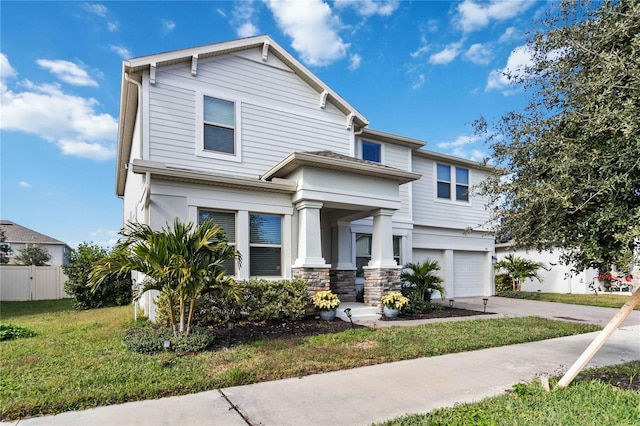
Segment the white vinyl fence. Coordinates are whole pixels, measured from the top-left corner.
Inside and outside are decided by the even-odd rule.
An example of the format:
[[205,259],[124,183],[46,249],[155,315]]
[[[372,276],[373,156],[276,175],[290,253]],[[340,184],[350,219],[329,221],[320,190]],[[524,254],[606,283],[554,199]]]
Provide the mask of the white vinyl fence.
[[4,265],[0,267],[0,301],[22,301],[41,300],[60,299],[72,297],[64,292],[64,283],[68,280],[61,266],[10,266]]

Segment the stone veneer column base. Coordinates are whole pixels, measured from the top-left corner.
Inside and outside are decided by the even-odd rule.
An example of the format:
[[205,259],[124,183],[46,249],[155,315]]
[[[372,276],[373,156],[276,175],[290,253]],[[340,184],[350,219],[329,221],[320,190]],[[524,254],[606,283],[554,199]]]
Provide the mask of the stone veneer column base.
[[[321,267],[299,267],[297,268],[292,268],[292,276],[295,278],[307,281],[307,293],[310,298],[317,292],[320,291],[330,290],[330,267],[323,268]],[[310,303],[306,310],[307,315],[314,314],[317,309]]]
[[330,270],[330,285],[331,291],[337,295],[341,302],[355,302],[356,296],[355,287],[356,271],[355,269],[348,270]]
[[384,294],[390,291],[399,291],[401,286],[400,274],[401,274],[402,267],[392,268],[372,268],[364,267],[364,276],[365,280],[364,285],[364,302],[366,306],[374,306],[378,308],[382,311],[382,304],[381,299]]

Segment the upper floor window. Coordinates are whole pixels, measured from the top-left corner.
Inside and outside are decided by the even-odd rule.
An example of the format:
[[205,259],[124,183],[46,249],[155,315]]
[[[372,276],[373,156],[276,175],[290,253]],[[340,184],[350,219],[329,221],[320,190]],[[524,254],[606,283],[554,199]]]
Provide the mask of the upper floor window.
[[[443,164],[437,164],[437,175],[436,180],[437,190],[437,198],[451,200],[453,195],[457,201],[469,201],[469,169],[451,166]],[[452,187],[455,187],[455,194],[452,194]],[[452,177],[452,168],[455,172]],[[452,180],[454,176],[456,180]]]
[[[198,224],[202,224],[206,221],[210,221],[222,228],[226,236],[228,245],[236,248],[236,214],[233,212],[229,212],[206,210],[198,210]],[[230,275],[236,275],[236,264],[235,259],[229,259],[222,264],[226,272]]]
[[377,143],[365,141],[362,141],[362,159],[364,160],[381,163],[381,145]]
[[235,136],[235,106],[234,102],[208,96],[204,96],[203,105],[203,119],[204,123],[203,138],[203,142],[204,150],[236,155]]

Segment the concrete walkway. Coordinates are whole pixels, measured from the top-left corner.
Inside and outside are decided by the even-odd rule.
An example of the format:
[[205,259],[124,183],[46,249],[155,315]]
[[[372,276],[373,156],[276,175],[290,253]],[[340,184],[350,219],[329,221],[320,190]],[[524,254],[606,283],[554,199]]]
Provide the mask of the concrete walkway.
[[[428,412],[436,408],[477,400],[502,393],[516,383],[531,380],[540,375],[553,375],[565,372],[598,334],[590,333],[581,335],[469,352],[383,364],[330,373],[229,388],[183,396],[128,403],[17,421],[9,424],[24,426],[41,425],[327,425],[357,425],[383,421],[403,414]],[[500,316],[516,316],[533,315],[549,317],[563,316],[603,325],[616,313],[616,309],[596,308],[509,299],[491,298],[486,310],[496,312]],[[640,359],[640,312],[635,311],[592,360],[588,366],[612,365]],[[455,301],[455,307],[482,307],[482,297]]]

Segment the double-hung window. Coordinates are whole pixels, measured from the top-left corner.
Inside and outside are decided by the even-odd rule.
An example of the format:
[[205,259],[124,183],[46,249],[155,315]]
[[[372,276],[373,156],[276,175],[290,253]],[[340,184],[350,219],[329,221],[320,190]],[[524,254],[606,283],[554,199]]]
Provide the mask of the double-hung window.
[[236,154],[236,142],[235,131],[236,123],[234,102],[205,95],[203,99],[203,150],[234,155]]
[[[442,164],[437,164],[436,190],[438,199],[442,199],[451,200],[454,196],[453,200],[468,202],[469,200],[469,169]],[[452,192],[452,187],[456,189]],[[453,169],[454,173],[452,176],[452,170]],[[455,180],[451,179],[455,176]]]
[[374,162],[381,163],[382,152],[381,154],[382,149],[381,144],[367,141],[362,141],[362,159],[365,160]]
[[[236,248],[236,214],[233,212],[228,212],[208,210],[198,210],[198,223],[201,224],[206,221],[210,221],[220,227],[224,232],[226,236],[228,245]],[[236,266],[235,259],[229,259],[222,264],[228,275],[236,275]]]
[[260,214],[250,214],[250,251],[249,258],[250,276],[282,276],[282,217],[278,215]]

